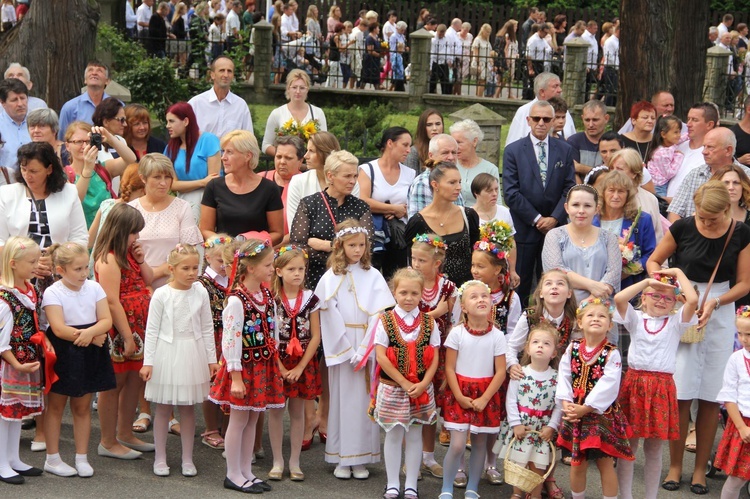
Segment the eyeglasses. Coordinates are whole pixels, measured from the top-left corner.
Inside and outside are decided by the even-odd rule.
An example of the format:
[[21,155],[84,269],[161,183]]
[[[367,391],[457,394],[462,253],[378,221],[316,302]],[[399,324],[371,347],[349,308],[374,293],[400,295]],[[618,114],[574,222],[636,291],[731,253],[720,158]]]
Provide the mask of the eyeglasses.
[[545,123],[550,123],[553,119],[552,117],[532,116],[530,116],[530,118],[533,122],[537,123],[541,120]]
[[89,140],[68,140],[70,141],[65,141],[69,144],[80,147],[81,146],[89,142]]
[[668,304],[675,303],[676,299],[674,295],[670,295],[659,293],[650,292],[652,293],[642,293],[646,296],[650,296],[654,301],[658,301],[663,300]]
[[127,119],[124,117],[116,117],[111,119],[118,122],[122,125],[127,125]]

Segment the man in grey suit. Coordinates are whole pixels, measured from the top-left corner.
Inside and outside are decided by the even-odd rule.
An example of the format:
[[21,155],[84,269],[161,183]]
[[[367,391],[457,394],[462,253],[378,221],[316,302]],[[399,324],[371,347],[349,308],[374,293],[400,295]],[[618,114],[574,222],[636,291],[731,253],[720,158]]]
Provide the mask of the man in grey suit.
[[575,171],[572,147],[564,141],[548,136],[555,113],[552,107],[547,101],[538,101],[531,108],[527,120],[531,130],[528,136],[505,147],[503,158],[503,189],[505,201],[511,213],[516,230],[515,239],[518,246],[517,269],[521,282],[517,291],[524,305],[527,305],[533,280],[540,277],[542,268],[541,255],[545,235],[549,230],[566,221],[564,201],[568,191],[575,183]]

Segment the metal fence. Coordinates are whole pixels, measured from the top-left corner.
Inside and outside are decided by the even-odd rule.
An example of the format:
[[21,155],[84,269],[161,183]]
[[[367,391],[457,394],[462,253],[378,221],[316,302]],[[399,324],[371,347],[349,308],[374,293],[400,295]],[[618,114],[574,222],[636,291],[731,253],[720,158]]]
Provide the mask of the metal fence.
[[724,117],[729,118],[742,119],[744,112],[744,100],[750,93],[750,88],[748,87],[750,68],[745,62],[744,56],[746,51],[738,51],[734,49],[730,49],[732,53],[727,64],[725,73],[726,83],[724,90],[724,98],[722,102],[717,102],[721,110]]

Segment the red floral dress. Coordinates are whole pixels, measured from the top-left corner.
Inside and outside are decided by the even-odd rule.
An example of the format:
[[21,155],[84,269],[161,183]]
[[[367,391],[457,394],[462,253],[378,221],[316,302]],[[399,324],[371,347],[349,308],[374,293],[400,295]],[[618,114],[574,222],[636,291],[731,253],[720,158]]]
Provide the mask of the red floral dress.
[[[442,409],[442,403],[444,399],[444,392],[448,389],[445,379],[445,350],[444,343],[452,326],[451,321],[451,311],[449,306],[449,310],[441,316],[435,319],[435,321],[440,331],[441,341],[441,345],[438,351],[439,357],[439,361],[437,370],[433,378],[433,387],[435,395],[435,401],[438,409]],[[437,286],[439,290],[436,296],[427,296],[423,293],[422,299],[418,305],[420,312],[428,313],[435,309],[439,303],[443,300],[447,302],[451,298],[455,297],[457,293],[455,284],[443,275],[440,275]]]
[[[319,299],[312,291],[306,291],[303,295],[297,298],[294,305],[288,308],[281,298],[277,300],[277,325],[279,341],[279,357],[282,364],[286,369],[290,370],[296,367],[303,357],[312,338],[310,315],[318,309]],[[315,354],[310,360],[296,383],[284,382],[284,395],[288,398],[299,398],[307,400],[313,400],[322,393],[322,387],[319,368],[319,358]],[[299,349],[295,349],[294,345],[299,345]],[[297,343],[292,339],[297,337]]]

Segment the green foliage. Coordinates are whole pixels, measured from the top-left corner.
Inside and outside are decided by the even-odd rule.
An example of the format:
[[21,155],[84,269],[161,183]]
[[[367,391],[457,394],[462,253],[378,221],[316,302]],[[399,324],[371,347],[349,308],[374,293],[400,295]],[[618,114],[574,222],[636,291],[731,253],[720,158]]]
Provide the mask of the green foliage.
[[[385,118],[394,112],[391,105],[385,105],[372,102],[366,106],[356,106],[344,109],[340,108],[326,109],[326,115],[329,131],[338,137],[342,147],[361,157],[376,157],[380,154],[375,145],[380,139],[381,134],[386,127]],[[364,152],[362,146],[366,139],[367,146]]]
[[101,23],[98,25],[97,42],[97,51],[111,54],[113,63],[110,69],[114,73],[131,70],[137,67],[143,60],[147,58],[147,53],[141,44],[128,40],[114,27],[108,24]]
[[723,13],[730,12],[738,13],[741,12],[747,12],[750,8],[750,0],[712,0],[710,6],[711,10],[715,10]]

